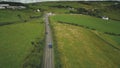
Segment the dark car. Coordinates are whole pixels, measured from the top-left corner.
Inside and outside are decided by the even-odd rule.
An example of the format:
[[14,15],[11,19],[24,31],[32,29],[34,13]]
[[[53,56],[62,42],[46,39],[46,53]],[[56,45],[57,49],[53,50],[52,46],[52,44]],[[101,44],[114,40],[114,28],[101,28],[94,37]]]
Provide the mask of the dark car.
[[52,44],[47,45],[50,47],[48,48],[52,48]]
[[48,34],[48,32],[45,33]]

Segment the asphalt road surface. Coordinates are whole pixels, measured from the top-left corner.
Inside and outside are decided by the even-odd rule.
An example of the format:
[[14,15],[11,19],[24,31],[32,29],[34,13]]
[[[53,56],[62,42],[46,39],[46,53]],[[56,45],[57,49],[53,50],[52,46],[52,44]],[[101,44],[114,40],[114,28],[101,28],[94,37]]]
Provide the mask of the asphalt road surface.
[[53,41],[52,38],[51,29],[49,23],[49,19],[48,19],[50,15],[48,12],[44,17],[46,18],[44,18],[45,20],[46,36],[46,43],[44,51],[44,55],[43,59],[44,57],[43,62],[43,68],[54,68],[54,55],[52,45],[53,44],[52,41]]

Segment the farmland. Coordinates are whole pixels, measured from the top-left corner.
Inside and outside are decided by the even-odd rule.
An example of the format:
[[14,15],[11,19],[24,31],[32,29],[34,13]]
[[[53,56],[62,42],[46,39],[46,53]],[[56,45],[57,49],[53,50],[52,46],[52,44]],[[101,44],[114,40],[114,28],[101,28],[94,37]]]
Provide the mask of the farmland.
[[119,29],[118,31],[117,29],[119,28],[120,24],[119,22],[120,22],[120,21],[107,20],[109,21],[105,20],[101,19],[102,18],[97,18],[85,15],[66,15],[68,14],[64,15],[65,14],[61,15],[56,15],[54,18],[55,20],[63,22],[71,23],[81,25],[88,27],[93,28],[100,31],[105,32],[111,32],[116,33],[120,33]]
[[[51,59],[44,59],[45,57],[50,58],[49,56],[44,56],[44,50],[46,50],[46,54],[48,55],[47,49],[44,48],[47,33],[48,34],[52,31],[53,40],[49,41],[53,41],[51,49],[53,48],[54,52],[54,60],[56,61],[50,60],[55,63],[55,68],[120,68],[120,62],[119,64],[120,58],[120,30],[119,32],[120,26],[120,10],[119,8],[120,2],[106,2],[108,1],[102,2],[78,2],[80,1],[73,2],[69,2],[65,1],[67,2],[44,2],[36,3],[24,4],[28,7],[25,9],[20,10],[18,9],[1,9],[0,12],[0,68],[40,68],[43,64],[44,66],[44,60],[50,61],[49,60]],[[48,28],[48,32],[45,32],[45,23],[43,20],[49,21],[46,19],[48,18],[42,18],[45,17],[45,13],[49,13],[48,12],[55,14],[54,16],[50,16],[49,19],[51,28],[50,32]],[[102,17],[104,16],[109,17],[109,20],[103,20]],[[49,63],[49,61],[47,65],[51,65]],[[37,11],[39,8],[39,12]],[[46,24],[48,27],[49,25]]]
[[[96,2],[97,1],[91,2],[83,2],[85,1],[81,2],[83,1],[78,2],[80,1],[76,2],[69,2],[65,1],[67,2],[63,1],[65,2],[45,2],[37,3],[29,4],[27,5],[33,9],[37,9],[38,8],[42,10],[40,11],[51,12],[59,14],[63,13],[65,14],[69,14],[73,13],[77,14],[81,14],[82,13],[81,11],[83,10],[79,10],[77,9],[82,9],[86,11],[86,13],[84,14],[89,15],[93,15],[97,16],[95,15],[102,16],[107,16],[112,19],[116,20],[120,20],[119,17],[120,16],[119,11],[120,13],[119,6],[120,2],[116,2],[112,1],[108,2],[110,1],[106,2],[107,1],[103,2],[98,2],[100,1]],[[72,10],[68,9],[70,8],[75,8]],[[115,3],[118,3],[116,6]],[[117,6],[118,8],[115,7]]]
[[[66,23],[80,26],[90,29],[97,30],[97,31],[105,33],[106,32],[111,33],[120,34],[120,31],[118,29],[120,25],[120,21],[108,20],[104,20],[100,18],[97,18],[85,15],[72,15],[62,14],[64,15],[59,15],[53,16],[53,19],[57,21]],[[118,44],[119,43],[120,45],[120,42],[118,40],[120,37],[118,36],[113,36],[109,35],[116,40]]]
[[[33,10],[28,9],[26,10],[0,10],[0,25],[4,25],[8,24],[17,23],[26,22],[32,19],[33,19],[33,16],[35,18],[36,16],[36,18],[41,16],[41,13],[33,12]],[[28,12],[29,12],[29,13],[28,14]]]
[[[61,67],[62,68],[92,68],[119,68],[120,63],[119,65],[120,58],[119,60],[120,55],[120,51],[111,46],[111,45],[105,42],[108,40],[102,40],[96,32],[81,27],[68,24],[62,23],[62,24],[57,22],[52,18],[51,17],[52,24],[51,22],[53,29],[54,33],[54,37],[56,41],[55,44],[54,48],[56,48],[56,49],[55,53],[57,50],[59,54],[55,55],[57,58],[59,55],[59,59],[60,60],[56,59],[56,66],[57,64],[58,66],[55,67],[60,67],[59,65],[61,65]],[[106,36],[102,33],[100,34],[107,38],[109,37]],[[110,38],[108,39],[113,41],[112,42],[114,41]],[[61,61],[61,63],[60,62],[58,63],[57,61]],[[99,33],[98,31],[97,33]]]
[[[42,60],[43,53],[44,41],[44,34],[45,30],[43,21],[41,15],[41,13],[34,12],[30,10],[0,10],[0,41],[0,67],[3,68],[21,68],[36,67],[40,67]],[[7,23],[11,22],[12,24],[10,25]],[[21,17],[21,19],[17,16],[20,15]],[[30,18],[30,16],[33,17],[35,18]],[[2,25],[3,24],[5,25]]]

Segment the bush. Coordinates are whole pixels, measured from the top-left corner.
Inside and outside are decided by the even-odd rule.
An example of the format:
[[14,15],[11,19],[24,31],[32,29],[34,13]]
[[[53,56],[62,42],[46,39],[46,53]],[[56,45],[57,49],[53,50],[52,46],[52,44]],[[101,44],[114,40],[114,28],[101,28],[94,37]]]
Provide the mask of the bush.
[[41,39],[39,42],[39,38],[37,41],[32,41],[31,43],[34,47],[30,54],[25,58],[25,60],[23,64],[23,68],[41,68],[42,67],[43,55],[43,51],[44,47],[45,43],[44,45],[45,39]]
[[110,32],[103,32],[106,34],[116,36],[120,36],[120,34],[118,34]]
[[84,8],[78,8],[77,11],[77,13],[82,14],[87,14],[89,12]]

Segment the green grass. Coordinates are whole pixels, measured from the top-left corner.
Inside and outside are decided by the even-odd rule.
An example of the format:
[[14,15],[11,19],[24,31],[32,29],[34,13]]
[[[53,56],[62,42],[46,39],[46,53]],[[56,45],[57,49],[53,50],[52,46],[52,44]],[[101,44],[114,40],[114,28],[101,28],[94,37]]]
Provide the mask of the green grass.
[[57,13],[70,13],[70,9],[69,11],[68,8],[63,8],[51,7],[54,6],[58,6],[59,5],[64,6],[68,6],[72,7],[76,9],[79,8],[83,8],[89,11],[94,10],[92,9],[96,9],[100,11],[102,13],[99,15],[104,16],[108,16],[108,17],[113,19],[120,20],[119,18],[120,14],[119,15],[120,10],[118,9],[111,8],[110,6],[115,4],[116,3],[120,3],[118,2],[109,2],[111,1],[105,2],[96,2],[98,1],[94,2],[83,2],[85,1],[81,2],[83,1],[77,2],[72,1],[74,2],[69,2],[65,1],[67,2],[63,1],[65,2],[42,2],[38,3],[28,4],[29,7],[33,9],[38,9],[39,8],[43,11]]
[[[91,29],[92,28],[93,30],[93,28],[100,32],[109,32],[117,34],[120,34],[120,31],[118,30],[120,27],[119,28],[120,24],[120,21],[108,20],[108,21],[100,19],[101,18],[97,18],[85,15],[70,15],[65,14],[61,15],[56,15],[52,17],[55,21],[59,21],[67,23],[81,25],[85,27],[89,27]],[[109,37],[113,39],[117,44],[118,42],[118,47],[120,47],[119,44],[120,46],[120,36],[116,36],[108,35]]]
[[34,10],[29,9],[26,9],[22,10],[0,10],[0,24],[5,24],[6,22],[6,24],[10,22],[13,23],[20,22],[18,21],[23,22],[25,20],[30,20],[31,19],[30,16],[41,16],[41,13],[33,11]]
[[28,6],[34,9],[40,8],[41,9],[48,12],[59,13],[69,13],[69,10],[66,8],[61,8],[53,7],[51,6],[56,6],[60,5],[65,6],[70,6],[76,8],[80,8],[81,7],[89,9],[89,8],[93,8],[94,7],[90,6],[80,3],[74,2],[43,2],[39,3],[27,4],[30,5]]
[[[111,9],[106,7],[115,3],[107,2],[94,2],[87,4],[80,2],[43,2],[41,3],[28,4],[29,8],[24,10],[0,10],[0,24],[7,24],[8,22],[17,23],[17,24],[8,25],[2,26],[0,26],[0,67],[3,68],[23,68],[21,67],[28,68],[39,68],[42,63],[43,48],[44,42],[44,25],[41,20],[42,19],[34,19],[30,18],[30,16],[35,17],[40,16],[43,14],[41,13],[35,12],[36,9],[41,9],[41,11],[57,13],[69,13],[69,10],[66,8],[55,8],[51,6],[54,6],[59,5],[66,6],[70,6],[76,9],[79,8],[84,8],[88,10],[95,9],[96,7],[99,11],[100,9],[102,13],[103,14],[113,19],[115,19],[119,20],[119,10],[114,10],[110,13]],[[56,55],[61,59],[55,59],[56,65],[60,63],[57,68],[61,67],[61,63],[63,68],[81,68],[79,67],[86,68],[98,68],[102,66],[104,67],[102,68],[115,68],[119,67],[119,57],[120,52],[119,52],[113,47],[115,47],[119,48],[120,41],[120,37],[112,36],[101,33],[102,34],[95,34],[95,32],[92,32],[83,28],[64,24],[58,24],[58,23],[52,25],[55,33],[55,44],[57,44],[55,51],[55,57],[57,52],[60,55]],[[114,20],[107,21],[93,17],[88,16],[84,15],[57,15],[52,17],[55,21],[59,21],[64,22],[86,26],[90,28],[94,28],[102,32],[109,32],[120,33],[118,29],[120,25],[119,21],[112,21]],[[115,46],[111,47],[106,41],[113,45]],[[34,45],[30,44],[34,41]],[[101,37],[103,38],[101,40],[100,36]],[[26,22],[24,21],[27,20]]]
[[[31,51],[35,49],[34,45],[31,44],[31,42],[36,42],[44,39],[44,23],[41,22],[40,19],[36,19],[38,20],[34,20],[26,23],[12,24],[13,25],[0,26],[0,67],[3,68],[22,68],[23,64],[27,62],[25,61],[29,61],[29,64],[30,63],[38,64],[35,62],[39,62],[39,64],[42,60],[39,58],[43,55],[40,54],[42,54],[41,52],[37,53],[41,56],[38,57],[36,53],[32,52],[34,53],[34,55],[36,54],[36,57],[34,57],[30,58],[31,56]],[[40,44],[40,48],[42,46],[43,48],[43,45]],[[27,60],[24,58],[28,57],[30,57],[28,58],[27,59]],[[38,59],[37,60],[37,61],[34,60]],[[31,62],[30,61],[28,60],[31,60]],[[41,60],[38,60],[39,59]]]
[[14,21],[18,21],[20,19],[16,16],[18,15],[13,14],[15,13],[11,11],[2,11],[4,10],[0,11],[0,22],[7,22]]
[[[54,31],[54,35],[56,40],[56,44],[58,44],[54,46],[58,48],[54,50],[57,50],[59,53],[60,60],[59,64],[60,62],[62,63],[62,67],[56,66],[56,68],[102,68],[100,67],[105,68],[119,68],[120,66],[120,62],[119,64],[120,58],[119,59],[120,55],[120,51],[114,48],[107,43],[105,42],[108,40],[102,40],[100,36],[96,34],[97,33],[90,30],[80,27],[67,24],[62,24],[55,21],[54,22],[54,18],[51,18],[51,23]],[[104,36],[107,38],[110,38],[106,36]],[[55,62],[57,63],[56,60]],[[56,54],[55,55],[56,57]]]
[[54,20],[63,22],[76,24],[86,26],[90,28],[93,28],[100,31],[105,32],[112,32],[118,34],[120,33],[120,31],[118,30],[120,27],[119,28],[120,24],[120,21],[108,20],[109,21],[105,20],[101,19],[102,18],[97,18],[85,15],[72,15],[62,14],[64,15],[60,14],[62,15],[57,15],[53,16]]

